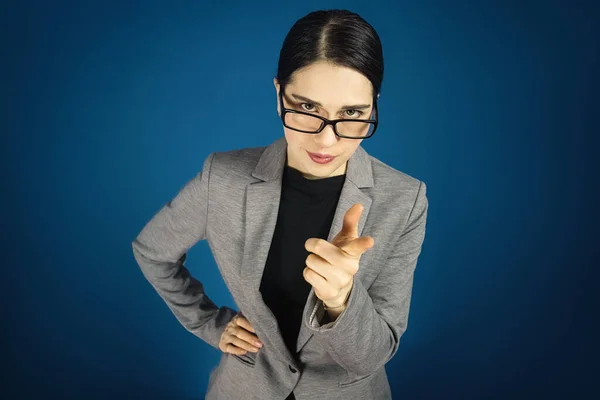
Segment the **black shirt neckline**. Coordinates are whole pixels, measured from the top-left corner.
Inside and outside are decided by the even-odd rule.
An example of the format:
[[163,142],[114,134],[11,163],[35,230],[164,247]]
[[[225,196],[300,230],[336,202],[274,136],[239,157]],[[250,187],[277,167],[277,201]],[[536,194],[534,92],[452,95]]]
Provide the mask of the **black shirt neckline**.
[[345,180],[346,174],[331,177],[316,179],[309,179],[303,176],[302,172],[285,164],[283,178],[283,184],[286,186],[291,186],[304,192],[311,193],[322,193],[335,192],[341,190]]

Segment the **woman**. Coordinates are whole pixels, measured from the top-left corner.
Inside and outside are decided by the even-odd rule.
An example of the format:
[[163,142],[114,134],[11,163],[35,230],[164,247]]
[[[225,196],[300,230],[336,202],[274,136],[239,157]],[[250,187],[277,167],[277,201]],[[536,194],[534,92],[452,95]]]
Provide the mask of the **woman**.
[[[223,353],[219,365],[211,372],[206,399],[392,399],[384,365],[394,356],[407,323],[414,271],[424,238],[428,204],[425,184],[387,165],[367,153],[359,144],[375,134],[378,118],[377,105],[383,74],[383,58],[380,40],[374,29],[357,14],[343,10],[313,11],[295,23],[284,40],[274,83],[284,136],[267,146],[212,153],[204,160],[202,171],[150,220],[133,242],[134,255],[144,274],[185,328]],[[187,251],[198,241],[207,239],[222,275],[240,311],[217,306],[206,296],[202,283],[192,277],[184,265]]]

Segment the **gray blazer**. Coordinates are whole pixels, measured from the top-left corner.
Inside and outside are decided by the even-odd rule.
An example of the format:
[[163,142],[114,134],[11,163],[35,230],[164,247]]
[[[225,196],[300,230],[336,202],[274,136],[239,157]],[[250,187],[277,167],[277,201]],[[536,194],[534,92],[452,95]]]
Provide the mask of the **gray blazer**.
[[206,239],[222,276],[239,310],[249,321],[264,344],[257,353],[249,352],[242,356],[222,352],[220,361],[210,374],[206,399],[233,400],[244,399],[283,400],[293,391],[298,400],[391,399],[391,392],[384,366],[397,352],[401,336],[406,330],[415,268],[424,238],[428,205],[425,183],[395,169],[376,159],[359,146],[348,161],[345,180],[329,235],[329,242],[341,230],[345,213],[356,202],[365,206],[359,224],[359,234],[372,236],[376,244],[362,255],[345,311],[333,323],[319,324],[324,312],[322,303],[311,289],[305,305],[297,345],[299,363],[294,360],[284,342],[275,317],[263,300],[259,288],[277,219],[287,144],[284,136],[267,146],[212,153],[204,160],[203,169],[180,190],[144,227],[132,244],[134,256],[144,275],[186,329],[218,350],[220,337],[226,325],[238,311],[216,306],[207,295],[201,282],[192,277],[184,265],[187,251],[197,242]]

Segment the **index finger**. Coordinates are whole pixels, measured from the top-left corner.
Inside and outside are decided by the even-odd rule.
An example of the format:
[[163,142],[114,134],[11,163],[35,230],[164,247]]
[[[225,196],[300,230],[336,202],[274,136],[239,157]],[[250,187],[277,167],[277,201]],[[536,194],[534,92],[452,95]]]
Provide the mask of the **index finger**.
[[333,265],[339,265],[343,264],[346,256],[345,252],[337,246],[330,242],[324,239],[318,238],[308,238],[305,243],[305,249],[309,252],[319,256],[328,262]]

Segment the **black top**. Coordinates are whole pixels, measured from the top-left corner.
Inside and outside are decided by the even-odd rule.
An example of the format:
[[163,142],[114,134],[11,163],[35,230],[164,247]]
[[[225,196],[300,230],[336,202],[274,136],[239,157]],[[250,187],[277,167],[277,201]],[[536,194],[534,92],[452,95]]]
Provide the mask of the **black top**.
[[303,277],[303,270],[306,266],[305,261],[309,254],[304,245],[307,239],[313,237],[327,240],[346,175],[340,175],[332,177],[312,180],[305,178],[299,170],[286,165],[283,172],[282,187],[278,216],[260,287],[263,299],[275,315],[285,342],[292,355],[296,358],[296,344],[302,318],[303,311],[311,286]]

